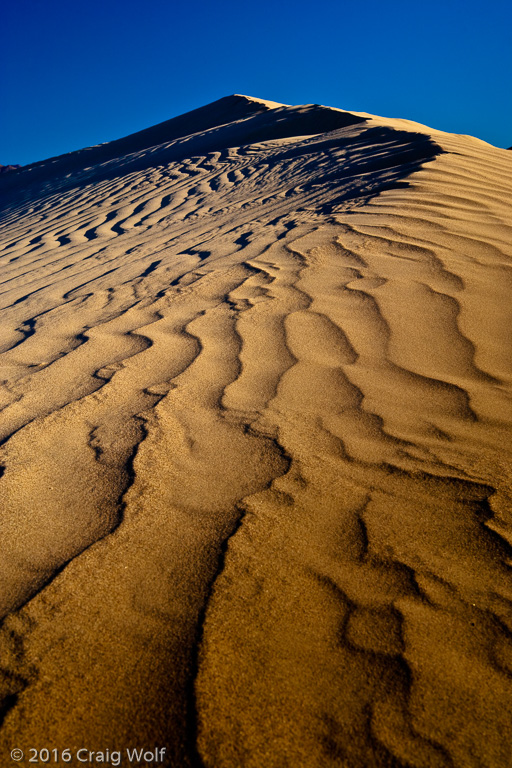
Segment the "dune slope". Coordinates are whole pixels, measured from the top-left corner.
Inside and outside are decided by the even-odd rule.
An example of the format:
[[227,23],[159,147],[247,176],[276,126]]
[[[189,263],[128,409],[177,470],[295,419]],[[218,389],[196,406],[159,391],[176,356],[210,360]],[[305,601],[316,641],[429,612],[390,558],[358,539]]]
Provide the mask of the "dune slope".
[[510,154],[470,137],[452,136],[414,124],[310,105],[293,107],[236,95],[129,137],[12,171],[0,178],[0,442],[0,610],[0,750],[42,748],[105,750],[166,747],[165,766],[290,766],[491,767],[508,765],[512,706],[511,321],[512,191]]

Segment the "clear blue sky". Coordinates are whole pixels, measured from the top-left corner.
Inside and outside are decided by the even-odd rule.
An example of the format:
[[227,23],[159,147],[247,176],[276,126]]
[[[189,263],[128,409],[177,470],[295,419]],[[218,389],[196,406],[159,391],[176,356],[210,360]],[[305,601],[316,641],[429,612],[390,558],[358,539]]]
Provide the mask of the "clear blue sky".
[[420,3],[413,0],[345,2],[341,0],[244,0],[198,0],[194,2],[160,0],[14,0],[3,5],[0,56],[0,164],[26,163],[123,136],[232,93],[243,93],[286,103],[316,103],[388,116],[409,118],[443,130],[472,134],[498,146],[512,146],[512,0],[491,2],[436,0]]

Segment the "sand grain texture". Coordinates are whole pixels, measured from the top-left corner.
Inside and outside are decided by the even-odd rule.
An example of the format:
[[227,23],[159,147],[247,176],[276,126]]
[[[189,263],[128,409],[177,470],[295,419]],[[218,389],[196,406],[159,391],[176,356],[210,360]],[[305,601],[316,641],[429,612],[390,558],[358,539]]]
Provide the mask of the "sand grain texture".
[[310,105],[294,107],[235,95],[131,137],[12,171],[1,178],[0,324],[0,608],[0,750],[39,748],[167,747],[166,767],[504,768],[509,765],[512,721],[512,542],[511,483],[512,157],[474,138],[449,135],[414,124]]

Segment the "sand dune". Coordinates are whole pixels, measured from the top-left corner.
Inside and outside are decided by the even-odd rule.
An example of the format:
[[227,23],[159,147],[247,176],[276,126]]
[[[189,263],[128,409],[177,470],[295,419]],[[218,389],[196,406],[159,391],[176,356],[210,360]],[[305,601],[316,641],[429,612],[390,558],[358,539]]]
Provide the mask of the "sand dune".
[[511,484],[512,156],[472,137],[450,135],[416,124],[310,105],[293,107],[235,95],[132,136],[11,171],[1,176],[0,376],[0,551],[0,741],[2,754],[16,748],[115,750],[166,747],[165,766],[404,768],[509,766],[512,719],[512,541]]

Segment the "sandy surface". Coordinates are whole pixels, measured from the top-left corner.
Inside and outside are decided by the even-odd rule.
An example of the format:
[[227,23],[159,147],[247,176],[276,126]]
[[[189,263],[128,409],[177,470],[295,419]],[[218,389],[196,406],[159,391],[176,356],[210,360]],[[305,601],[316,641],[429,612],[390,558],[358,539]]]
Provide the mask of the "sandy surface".
[[2,175],[0,275],[0,506],[0,695],[0,762],[7,767],[11,748],[108,750],[167,748],[163,764],[144,759],[130,764],[191,768],[367,768],[473,768],[509,766],[512,722],[512,535],[511,486],[512,154],[470,137],[454,136],[409,123],[308,105],[295,108],[235,95],[139,134]]

